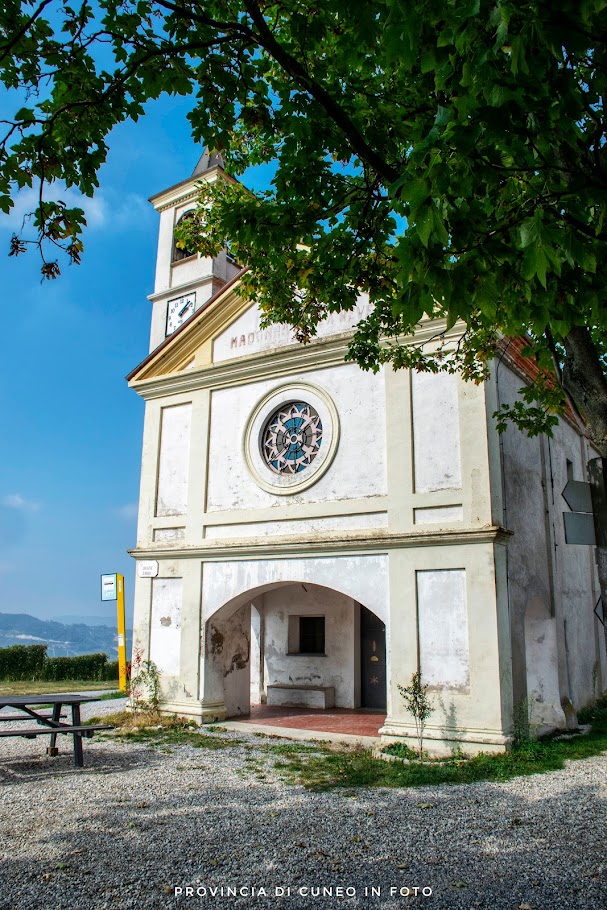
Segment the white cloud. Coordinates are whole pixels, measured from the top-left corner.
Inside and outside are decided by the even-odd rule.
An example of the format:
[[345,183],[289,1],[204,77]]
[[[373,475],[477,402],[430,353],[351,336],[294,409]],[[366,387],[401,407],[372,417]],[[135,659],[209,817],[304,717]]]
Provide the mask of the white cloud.
[[23,511],[27,511],[34,512],[38,511],[41,507],[40,503],[32,500],[28,500],[18,493],[13,493],[4,497],[1,504],[6,507]]
[[138,505],[135,503],[128,503],[116,509],[116,513],[122,518],[126,520],[132,520],[136,518],[138,514]]
[[[121,194],[111,189],[98,191],[93,198],[85,197],[72,188],[67,189],[58,186],[48,193],[47,198],[61,199],[68,207],[79,207],[84,210],[88,228],[93,231],[111,226],[114,231],[127,230],[141,224],[142,220],[152,216],[152,210],[144,197],[134,193]],[[21,234],[28,225],[27,216],[34,211],[38,202],[38,192],[32,188],[26,188],[18,192],[14,200],[15,204],[9,215],[0,215],[0,229]]]

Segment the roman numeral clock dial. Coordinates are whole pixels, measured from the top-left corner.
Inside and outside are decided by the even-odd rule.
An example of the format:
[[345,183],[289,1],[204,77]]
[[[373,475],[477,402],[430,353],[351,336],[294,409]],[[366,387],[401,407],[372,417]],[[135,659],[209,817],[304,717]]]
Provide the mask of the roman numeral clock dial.
[[195,309],[195,305],[196,297],[195,292],[169,300],[167,306],[167,313],[166,336],[172,334],[188,318],[192,315]]

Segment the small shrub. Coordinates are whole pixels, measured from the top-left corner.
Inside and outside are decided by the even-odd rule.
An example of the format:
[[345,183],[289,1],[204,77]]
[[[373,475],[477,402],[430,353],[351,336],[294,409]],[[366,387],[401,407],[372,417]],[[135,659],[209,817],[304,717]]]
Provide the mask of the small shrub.
[[399,743],[392,743],[385,747],[383,750],[386,754],[393,755],[403,759],[412,760],[416,759],[418,757],[417,753],[406,744],[398,742]]
[[143,650],[136,647],[132,665],[132,674],[128,688],[128,692],[133,709],[137,712],[142,712],[157,715],[159,711],[160,695],[160,677],[157,665],[152,660],[143,660]]
[[579,723],[584,724],[592,723],[594,721],[607,710],[607,690],[593,702],[581,709],[578,713],[578,719]]
[[420,761],[423,761],[423,735],[425,728],[427,719],[434,710],[434,705],[427,693],[429,686],[422,683],[420,670],[418,669],[412,676],[409,686],[405,687],[399,685],[398,689],[404,699],[406,708],[413,717],[415,722],[418,744]]
[[529,700],[526,696],[518,702],[514,707],[512,728],[513,746],[517,748],[521,747],[531,742],[531,728],[529,716]]

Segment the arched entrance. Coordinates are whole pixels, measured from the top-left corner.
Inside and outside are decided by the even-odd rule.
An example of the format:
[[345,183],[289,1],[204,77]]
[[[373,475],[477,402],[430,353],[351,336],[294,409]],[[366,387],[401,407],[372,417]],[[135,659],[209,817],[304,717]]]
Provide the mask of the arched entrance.
[[361,707],[385,711],[387,670],[386,649],[386,625],[380,617],[343,592],[307,581],[281,581],[257,587],[238,595],[218,609],[207,621],[205,627],[205,701],[223,702],[227,718],[249,714],[252,704],[316,709],[357,709]]

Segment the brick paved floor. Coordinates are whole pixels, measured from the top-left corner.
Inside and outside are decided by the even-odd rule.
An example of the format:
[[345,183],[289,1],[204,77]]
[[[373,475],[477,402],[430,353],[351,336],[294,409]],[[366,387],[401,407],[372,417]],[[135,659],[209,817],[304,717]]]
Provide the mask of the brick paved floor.
[[376,737],[385,720],[385,713],[367,709],[347,709],[343,708],[317,709],[258,705],[251,707],[251,716],[238,718],[239,722],[274,726],[302,730],[308,729],[314,731]]

